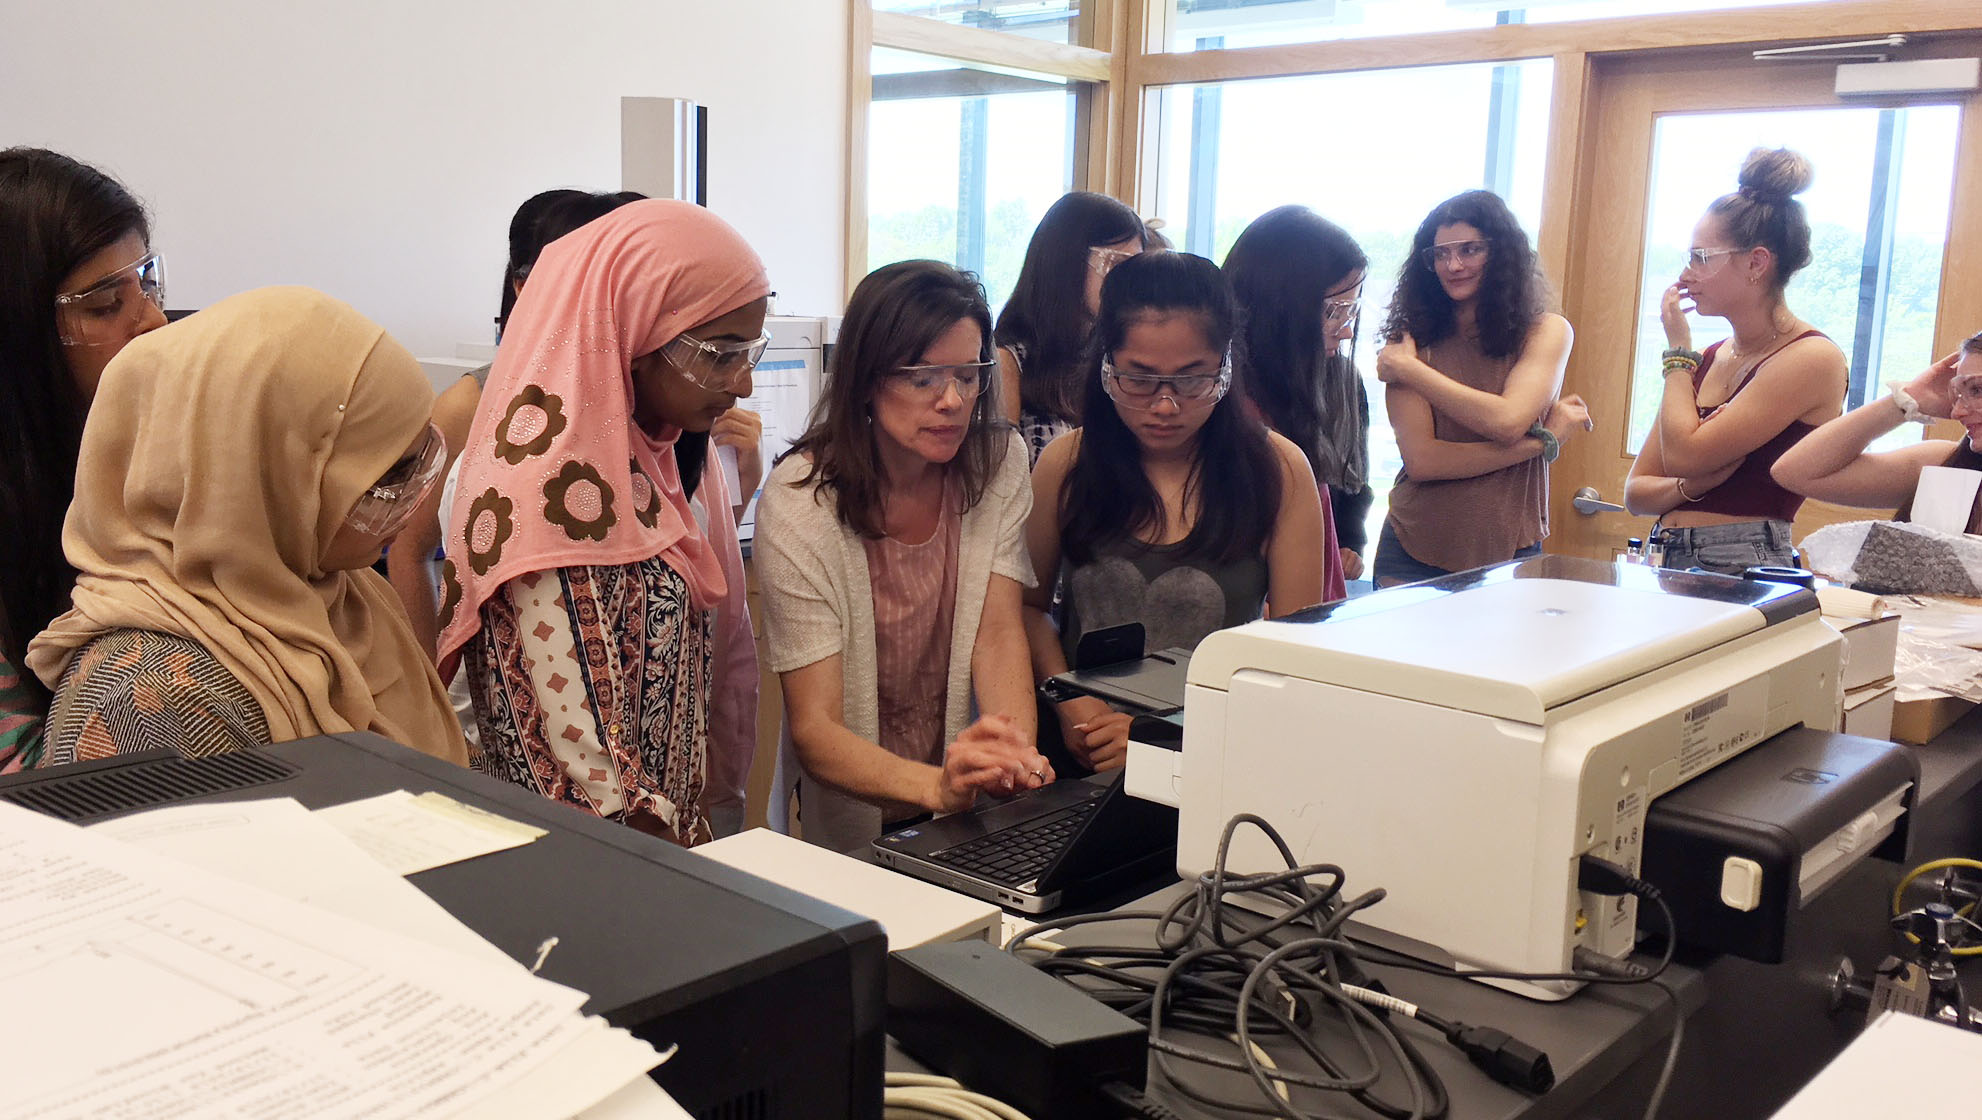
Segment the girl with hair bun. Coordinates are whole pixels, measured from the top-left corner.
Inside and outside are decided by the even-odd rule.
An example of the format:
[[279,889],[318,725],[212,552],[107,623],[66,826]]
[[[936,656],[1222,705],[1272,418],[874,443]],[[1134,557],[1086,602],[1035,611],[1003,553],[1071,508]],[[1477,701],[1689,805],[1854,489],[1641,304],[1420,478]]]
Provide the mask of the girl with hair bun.
[[[1795,199],[1813,180],[1809,162],[1790,149],[1754,149],[1743,162],[1736,191],[1717,199],[1697,223],[1683,269],[1664,295],[1661,313],[1669,345],[1662,358],[1665,381],[1659,416],[1630,472],[1625,501],[1632,514],[1658,516],[1653,538],[1664,545],[1664,566],[1739,574],[1750,565],[1794,563],[1790,526],[1803,499],[1771,478],[1772,465],[1803,437],[1841,414],[1847,379],[1847,364],[1837,345],[1787,308],[1784,292],[1791,277],[1811,261],[1811,231],[1803,206]],[[1686,312],[1727,319],[1732,336],[1695,352]]]

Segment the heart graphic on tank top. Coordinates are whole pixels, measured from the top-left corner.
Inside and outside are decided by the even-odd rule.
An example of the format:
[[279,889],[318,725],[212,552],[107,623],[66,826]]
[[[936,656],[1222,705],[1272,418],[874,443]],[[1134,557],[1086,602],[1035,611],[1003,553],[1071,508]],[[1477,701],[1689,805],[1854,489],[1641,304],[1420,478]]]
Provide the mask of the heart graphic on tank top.
[[1206,635],[1223,627],[1226,614],[1225,593],[1212,575],[1188,564],[1174,567],[1147,581],[1133,563],[1120,557],[1103,557],[1072,572],[1070,579],[1071,598],[1078,611],[1078,621],[1083,633],[1139,621],[1145,628],[1145,653],[1175,647],[1192,648]]

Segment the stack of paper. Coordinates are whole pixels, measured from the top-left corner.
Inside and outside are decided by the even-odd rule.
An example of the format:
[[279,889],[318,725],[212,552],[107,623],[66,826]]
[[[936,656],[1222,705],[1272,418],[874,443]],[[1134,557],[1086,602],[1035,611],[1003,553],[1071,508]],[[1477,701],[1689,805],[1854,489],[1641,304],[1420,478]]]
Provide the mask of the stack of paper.
[[662,1059],[648,1044],[579,1012],[586,994],[534,977],[293,801],[177,806],[83,830],[0,802],[0,985],[8,1010],[7,1074],[0,1078],[0,1117],[65,1118],[218,1115],[318,1118],[684,1116],[644,1074]]
[[891,952],[931,943],[964,940],[990,941],[998,928],[1000,911],[997,906],[759,827],[697,847],[695,853],[878,921],[884,929]]

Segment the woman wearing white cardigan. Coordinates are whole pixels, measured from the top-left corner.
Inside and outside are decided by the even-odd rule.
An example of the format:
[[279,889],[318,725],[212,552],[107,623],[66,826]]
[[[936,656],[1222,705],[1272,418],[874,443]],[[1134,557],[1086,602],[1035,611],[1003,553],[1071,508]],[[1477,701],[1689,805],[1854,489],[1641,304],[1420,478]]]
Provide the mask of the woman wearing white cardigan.
[[772,472],[760,503],[755,546],[767,615],[769,662],[781,679],[789,738],[800,764],[800,822],[807,841],[848,851],[920,815],[967,809],[980,792],[1005,795],[1052,781],[1051,767],[1035,749],[1036,714],[1021,608],[1021,591],[1034,583],[1022,538],[1031,500],[1025,448],[998,416],[988,308],[976,280],[936,261],[910,261],[884,267],[863,280],[852,297],[842,326],[822,414]]

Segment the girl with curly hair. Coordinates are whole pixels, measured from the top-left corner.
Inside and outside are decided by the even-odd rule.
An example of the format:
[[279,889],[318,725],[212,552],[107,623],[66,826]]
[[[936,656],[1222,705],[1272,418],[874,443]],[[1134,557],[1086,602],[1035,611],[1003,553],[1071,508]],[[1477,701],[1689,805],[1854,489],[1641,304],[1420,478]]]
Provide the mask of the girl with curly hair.
[[1548,532],[1548,465],[1573,433],[1591,427],[1587,411],[1577,396],[1558,397],[1574,334],[1566,320],[1546,309],[1548,291],[1527,236],[1502,199],[1478,189],[1457,195],[1434,208],[1417,229],[1382,330],[1387,343],[1378,353],[1377,370],[1403,460],[1378,544],[1374,573],[1378,587],[1409,583],[1536,553]]

